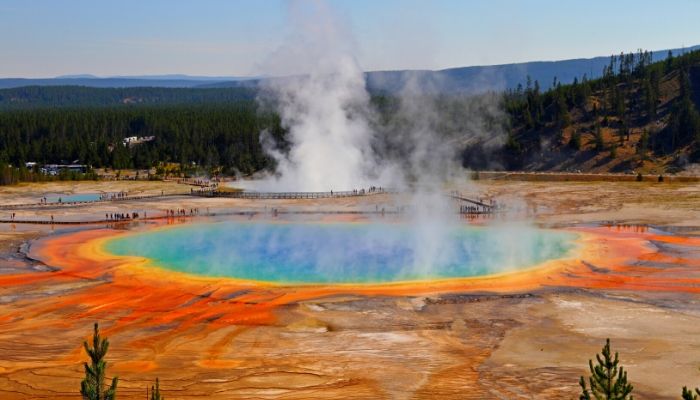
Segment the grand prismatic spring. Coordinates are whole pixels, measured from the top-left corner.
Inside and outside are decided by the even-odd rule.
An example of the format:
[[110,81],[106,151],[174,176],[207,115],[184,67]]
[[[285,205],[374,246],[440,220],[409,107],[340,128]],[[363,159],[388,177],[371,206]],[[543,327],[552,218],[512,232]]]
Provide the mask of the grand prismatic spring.
[[379,283],[484,276],[530,267],[548,260],[563,257],[573,248],[571,233],[541,230],[524,230],[515,244],[504,246],[509,230],[503,228],[465,227],[455,228],[448,233],[439,253],[430,265],[421,265],[416,253],[422,244],[406,224],[350,223],[243,223],[221,222],[213,224],[198,224],[127,235],[106,242],[103,249],[116,255],[145,257],[152,265],[192,274],[288,284],[315,283]]

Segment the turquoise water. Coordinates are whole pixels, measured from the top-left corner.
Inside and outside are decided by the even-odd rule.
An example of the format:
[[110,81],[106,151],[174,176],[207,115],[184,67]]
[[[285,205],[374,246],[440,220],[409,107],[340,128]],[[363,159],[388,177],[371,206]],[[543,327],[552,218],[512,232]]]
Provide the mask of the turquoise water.
[[365,283],[480,276],[528,267],[550,259],[564,257],[572,248],[576,234],[524,227],[512,228],[497,228],[459,227],[442,233],[436,232],[426,235],[403,224],[347,223],[256,223],[223,222],[188,225],[121,236],[106,242],[106,250],[117,255],[141,256],[152,260],[155,265],[176,271],[202,275],[287,283]]
[[100,193],[84,193],[82,194],[76,194],[68,195],[54,194],[46,195],[47,201],[49,203],[58,203],[60,198],[62,203],[71,202],[88,202],[100,200]]

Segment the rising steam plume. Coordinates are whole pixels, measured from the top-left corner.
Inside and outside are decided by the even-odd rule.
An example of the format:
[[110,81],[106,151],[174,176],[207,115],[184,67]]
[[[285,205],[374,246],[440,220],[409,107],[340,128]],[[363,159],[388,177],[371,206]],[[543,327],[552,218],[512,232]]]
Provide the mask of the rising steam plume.
[[435,191],[442,183],[463,172],[458,159],[458,150],[475,140],[492,145],[501,144],[503,136],[498,124],[486,123],[503,119],[496,95],[469,99],[451,96],[448,102],[436,95],[436,87],[444,87],[446,82],[430,82],[416,74],[407,73],[403,89],[393,98],[394,106],[389,117],[379,115],[366,89],[363,71],[355,56],[357,52],[351,31],[345,22],[325,1],[291,2],[289,13],[292,29],[287,41],[268,59],[263,68],[268,75],[285,77],[265,79],[258,101],[264,106],[273,108],[280,114],[282,124],[288,131],[287,139],[291,146],[285,151],[280,150],[267,134],[262,135],[264,148],[276,161],[276,173],[246,186],[258,190],[293,191],[310,191],[349,190],[373,185],[403,189],[410,187]]
[[266,62],[264,70],[268,75],[281,77],[264,80],[259,102],[265,107],[273,107],[280,115],[282,124],[288,131],[289,148],[283,152],[263,131],[263,145],[276,162],[276,172],[260,180],[244,183],[248,189],[268,191],[338,191],[379,186],[395,188],[410,193],[408,221],[413,227],[411,239],[415,250],[415,269],[429,268],[437,262],[447,262],[452,256],[445,245],[447,237],[456,224],[455,207],[444,194],[446,181],[467,177],[459,161],[459,149],[476,140],[490,145],[501,144],[503,135],[498,123],[491,123],[502,118],[497,96],[441,99],[434,87],[444,87],[445,82],[430,82],[407,75],[404,88],[391,99],[391,111],[382,113],[373,104],[366,89],[363,71],[355,57],[356,47],[350,30],[345,22],[324,1],[292,2],[289,12],[292,30],[288,40]]
[[354,56],[354,45],[348,29],[325,2],[293,2],[289,12],[293,31],[286,44],[279,48],[267,63],[274,74],[288,77],[266,80],[259,101],[277,108],[286,129],[291,146],[288,153],[282,153],[263,135],[263,145],[277,163],[277,175],[259,183],[264,189],[307,191],[347,190],[367,186],[374,164],[372,150],[373,132],[369,125],[369,96],[365,88],[363,72]]

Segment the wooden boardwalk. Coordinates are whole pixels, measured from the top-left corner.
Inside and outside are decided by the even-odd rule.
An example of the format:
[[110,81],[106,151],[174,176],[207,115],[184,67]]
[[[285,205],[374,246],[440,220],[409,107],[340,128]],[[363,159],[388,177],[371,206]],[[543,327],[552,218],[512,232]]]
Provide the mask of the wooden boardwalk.
[[190,196],[192,193],[176,193],[172,194],[161,194],[151,195],[131,196],[84,201],[64,202],[37,203],[19,204],[6,204],[0,205],[0,210],[14,210],[21,209],[44,208],[54,208],[66,206],[76,206],[96,204],[103,203],[127,201],[168,197],[179,197]]
[[[255,200],[347,198],[383,194],[398,194],[398,191],[374,189],[372,190],[336,191],[322,192],[265,192],[243,191],[192,190],[188,193],[178,193],[122,197],[76,202],[48,203],[16,204],[0,205],[0,210],[45,209],[59,208],[66,206],[80,206],[111,202],[123,202],[146,199],[154,199],[166,197],[186,197],[190,196],[212,198],[250,199]],[[162,216],[121,220],[107,219],[66,221],[62,220],[38,220],[0,219],[0,223],[15,224],[68,225],[101,224],[119,224],[140,221],[181,218],[191,218],[191,214],[186,216]],[[495,204],[491,204],[465,197],[459,193],[445,194],[452,199],[471,204],[459,206],[459,214],[465,215],[478,215],[491,214],[505,210]],[[275,209],[274,215],[283,214],[401,214],[402,211],[377,210],[373,211],[290,211]],[[255,211],[236,211],[234,212],[220,212],[212,215],[244,215],[253,216],[266,213]]]
[[234,191],[202,190],[196,190],[191,193],[194,196],[209,197],[234,198],[239,199],[258,199],[262,200],[275,199],[312,199],[337,198],[358,197],[378,194],[395,193],[384,190],[376,190],[372,191],[368,190],[346,191],[314,192],[266,192],[244,191]]
[[450,195],[449,197],[453,198],[453,199],[461,201],[466,202],[482,207],[486,209],[491,209],[496,208],[491,204],[485,203],[478,200],[471,199],[469,198],[463,197],[460,195]]
[[472,205],[461,205],[459,209],[460,214],[469,215],[484,215],[507,211],[502,205],[495,202],[491,203],[486,203],[482,201],[465,197],[459,193],[450,193],[448,196],[452,199],[471,204]]
[[376,211],[348,210],[282,210],[272,209],[267,211],[226,211],[212,212],[208,214],[189,215],[169,215],[155,216],[144,218],[140,217],[124,219],[105,219],[83,220],[42,220],[0,219],[0,224],[23,224],[46,225],[85,225],[98,224],[121,225],[136,222],[142,222],[164,220],[181,221],[201,217],[236,216],[252,217],[261,216],[296,215],[376,215],[381,216],[402,214],[402,212],[394,210]]

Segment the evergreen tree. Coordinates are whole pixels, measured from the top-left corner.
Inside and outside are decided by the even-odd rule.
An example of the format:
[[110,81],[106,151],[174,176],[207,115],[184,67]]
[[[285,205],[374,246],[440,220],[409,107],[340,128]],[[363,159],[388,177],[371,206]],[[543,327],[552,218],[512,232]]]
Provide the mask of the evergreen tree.
[[687,389],[687,387],[683,387],[682,392],[682,399],[685,400],[698,400],[698,396],[700,396],[700,389],[696,388],[695,391],[695,395],[691,389]]
[[645,79],[643,88],[644,94],[644,101],[646,112],[647,121],[653,121],[657,116],[657,104],[658,102],[657,93],[654,89],[651,82]]
[[627,375],[622,366],[618,367],[619,361],[617,352],[612,357],[610,347],[610,340],[606,338],[606,343],[602,350],[602,356],[596,353],[597,365],[594,366],[592,360],[589,360],[589,367],[591,374],[589,378],[590,389],[587,388],[586,381],[582,375],[579,384],[582,390],[579,400],[633,400],[631,393],[634,387],[627,382]]
[[673,65],[673,54],[671,50],[669,50],[667,54],[667,57],[665,61],[665,73],[667,73],[671,72]]
[[164,400],[164,398],[160,393],[159,384],[159,380],[160,379],[156,378],[155,386],[151,386],[151,393],[150,400]]
[[691,86],[687,72],[682,70],[679,75],[680,91],[680,95],[671,109],[668,126],[670,145],[669,151],[673,151],[677,145],[683,145],[693,140],[700,140],[700,114],[696,109],[691,98]]
[[605,148],[605,144],[600,125],[596,125],[595,130],[595,147],[598,152],[603,151]]
[[521,149],[521,145],[518,140],[516,136],[511,132],[509,132],[507,138],[505,146],[506,150],[516,153],[518,153]]
[[92,349],[86,340],[84,343],[84,347],[91,360],[90,364],[84,362],[85,374],[85,378],[81,383],[81,394],[84,400],[115,400],[118,378],[114,377],[109,388],[105,388],[105,383],[106,363],[104,359],[109,347],[109,341],[100,337],[98,325],[99,324],[95,323],[92,344]]
[[630,133],[630,129],[628,125],[624,120],[621,127],[618,131],[619,142],[620,146],[624,146],[625,138],[629,140]]
[[575,130],[574,130],[568,143],[568,144],[572,149],[576,150],[580,150],[581,148],[581,137],[579,132]]
[[559,127],[568,127],[571,123],[571,118],[568,110],[568,106],[565,99],[562,95],[557,95],[556,104],[556,122]]
[[647,130],[644,130],[641,135],[640,139],[637,145],[637,154],[639,154],[642,158],[646,157],[649,146],[649,134]]

